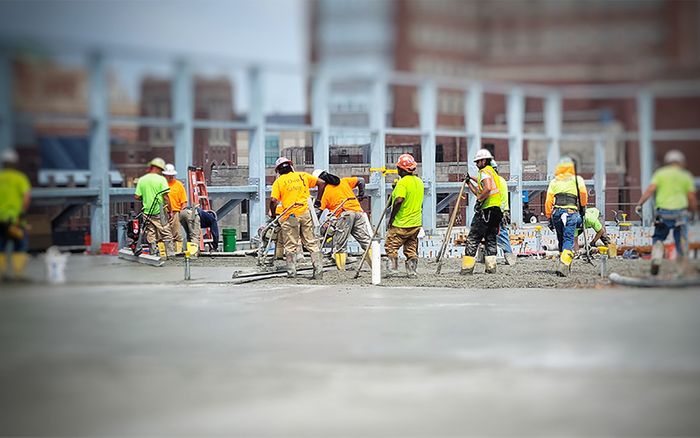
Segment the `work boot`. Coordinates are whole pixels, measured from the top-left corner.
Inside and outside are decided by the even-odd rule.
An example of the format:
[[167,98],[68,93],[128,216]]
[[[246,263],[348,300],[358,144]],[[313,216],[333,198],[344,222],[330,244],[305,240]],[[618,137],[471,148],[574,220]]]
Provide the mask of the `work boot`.
[[496,273],[497,265],[496,256],[486,256],[485,259],[485,272],[490,274],[491,273]]
[[504,258],[507,265],[512,266],[516,264],[517,260],[517,256],[513,253],[504,253]]
[[416,269],[417,271],[417,266],[418,260],[416,259],[412,259],[405,262],[405,266],[408,277],[413,278],[414,278],[418,276]]
[[312,252],[311,255],[313,270],[312,279],[316,279],[321,280],[323,277],[323,259],[322,254],[319,250],[319,252]]
[[183,242],[181,241],[175,241],[175,254],[179,254],[183,252]]
[[3,253],[4,254],[0,254],[0,281],[3,281],[5,278],[6,280],[8,264],[7,263],[7,258],[5,254]]
[[663,242],[657,242],[652,245],[651,260],[651,275],[654,276],[658,275],[662,261],[664,257],[664,253],[665,251],[664,247]]
[[22,281],[26,280],[25,273],[26,266],[28,262],[28,254],[24,253],[13,253],[11,257],[11,261],[13,274],[13,279]]
[[296,254],[292,253],[294,254],[286,254],[285,257],[287,276],[289,278],[295,278],[297,273],[296,270]]
[[473,256],[466,256],[466,255],[462,257],[462,258],[460,274],[463,275],[469,275],[473,274],[475,265],[476,263],[476,258]]
[[343,252],[338,252],[333,255],[334,260],[337,267],[339,271],[345,271],[347,257],[347,253]]
[[396,274],[397,272],[398,274],[398,257],[388,257],[387,260],[387,276],[391,276]]
[[564,277],[568,277],[573,259],[574,255],[573,251],[569,250],[563,250],[560,257],[560,260],[557,272],[560,276]]
[[[370,270],[371,270],[372,266],[372,250],[370,249],[368,249],[367,254],[364,261],[367,265]],[[358,269],[358,270],[362,268],[361,265]]]

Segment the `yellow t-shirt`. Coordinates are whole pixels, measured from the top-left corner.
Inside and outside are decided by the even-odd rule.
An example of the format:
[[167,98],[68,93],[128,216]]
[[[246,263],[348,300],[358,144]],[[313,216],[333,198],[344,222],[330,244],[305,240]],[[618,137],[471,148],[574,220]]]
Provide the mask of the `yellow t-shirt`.
[[167,181],[170,188],[169,195],[172,211],[176,212],[180,212],[183,208],[187,206],[187,197],[185,188],[183,184],[178,180]]
[[345,199],[351,198],[343,204],[342,208],[337,211],[335,215],[340,216],[343,211],[363,212],[362,208],[353,191],[353,188],[356,187],[358,181],[356,177],[352,177],[348,178],[342,178],[337,186],[327,184],[324,190],[321,202],[321,209],[327,209],[333,212]]
[[0,222],[13,222],[19,217],[22,212],[22,208],[25,194],[31,190],[31,185],[28,178],[20,171],[13,169],[0,170]]
[[308,199],[310,195],[310,188],[316,187],[317,182],[317,178],[305,172],[290,172],[280,176],[273,182],[271,197],[281,202],[284,210],[294,204],[298,204],[285,213],[279,220],[284,221],[292,214],[298,216],[308,211]]

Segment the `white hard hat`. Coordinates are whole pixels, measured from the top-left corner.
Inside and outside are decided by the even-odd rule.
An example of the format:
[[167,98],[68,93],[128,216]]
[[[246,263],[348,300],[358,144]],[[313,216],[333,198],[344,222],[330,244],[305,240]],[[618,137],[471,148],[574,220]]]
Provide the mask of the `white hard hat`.
[[312,172],[312,176],[316,177],[317,178],[325,171],[322,169],[316,169]]
[[167,163],[163,172],[163,175],[172,176],[178,175],[174,165],[169,163],[168,164]]
[[276,169],[281,165],[285,163],[289,163],[291,166],[292,162],[290,159],[289,159],[285,157],[280,157],[276,160],[275,165],[275,169]]
[[166,166],[165,160],[161,159],[163,158],[156,157],[151,160],[148,164],[150,166],[158,167],[162,170],[164,170]]
[[685,155],[681,152],[678,150],[671,150],[666,153],[664,158],[664,162],[668,164],[673,163],[685,163]]
[[0,161],[4,163],[11,163],[15,164],[19,162],[19,157],[17,153],[14,149],[6,149],[4,150],[3,150],[0,156]]
[[475,162],[484,159],[491,159],[493,160],[494,158],[489,150],[485,149],[480,149],[476,154],[474,159],[473,161]]

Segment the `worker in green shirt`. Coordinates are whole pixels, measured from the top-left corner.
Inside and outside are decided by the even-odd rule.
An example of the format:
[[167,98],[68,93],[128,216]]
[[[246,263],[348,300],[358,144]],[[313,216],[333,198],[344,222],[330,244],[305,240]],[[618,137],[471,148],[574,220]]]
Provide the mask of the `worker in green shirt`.
[[[31,186],[28,178],[17,169],[19,158],[18,154],[12,149],[2,151],[0,158],[2,165],[0,172],[0,282],[4,280],[23,280],[25,267],[28,261],[27,251],[28,247],[28,240],[26,230],[22,218],[29,206]],[[12,251],[10,256],[12,274],[8,276],[8,253],[10,244]]]
[[417,164],[413,156],[409,154],[402,154],[396,165],[400,178],[393,190],[391,198],[392,208],[388,223],[389,227],[385,243],[385,249],[388,260],[388,273],[398,272],[398,251],[403,245],[403,252],[407,259],[405,265],[408,276],[413,277],[417,276],[418,248],[418,237],[422,224],[422,208],[424,193],[424,186],[422,180],[414,174],[417,168]]
[[[600,219],[601,215],[599,210],[594,207],[587,207],[584,214],[583,226],[587,229],[591,229],[596,233],[590,241],[590,246],[595,247],[596,242],[599,240],[606,246],[610,245],[611,241],[607,234],[607,232],[604,224]],[[578,229],[577,231],[577,237],[578,235]]]
[[664,248],[663,243],[672,229],[679,263],[682,269],[687,269],[688,243],[688,229],[689,213],[693,213],[693,220],[698,210],[693,175],[685,169],[685,157],[683,153],[677,150],[668,151],[664,158],[666,165],[660,168],[653,174],[651,182],[639,200],[634,210],[641,216],[642,205],[655,194],[656,218],[654,232],[652,240],[651,275],[657,275],[664,255]]

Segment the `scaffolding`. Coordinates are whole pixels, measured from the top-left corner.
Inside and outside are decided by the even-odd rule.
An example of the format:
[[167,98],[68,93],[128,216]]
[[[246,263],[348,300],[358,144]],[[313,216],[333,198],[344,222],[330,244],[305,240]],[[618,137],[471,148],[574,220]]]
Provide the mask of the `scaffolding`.
[[[472,158],[485,139],[498,139],[508,143],[512,221],[522,225],[523,213],[521,194],[524,190],[545,190],[559,159],[561,141],[576,141],[593,143],[595,152],[594,180],[588,181],[595,189],[597,207],[604,212],[606,180],[605,142],[612,140],[634,141],[639,143],[641,187],[647,186],[651,179],[654,162],[654,141],[700,141],[700,129],[654,130],[655,100],[661,97],[700,97],[700,81],[666,82],[642,84],[580,86],[547,86],[481,81],[397,72],[369,75],[365,72],[344,72],[341,76],[322,71],[300,71],[310,83],[310,124],[266,125],[264,98],[266,73],[285,70],[289,67],[233,62],[247,77],[248,110],[244,121],[196,119],[193,107],[193,65],[212,61],[196,57],[171,56],[167,61],[173,68],[171,117],[128,117],[111,115],[108,106],[107,61],[126,54],[106,50],[83,52],[88,76],[88,114],[78,119],[89,126],[89,185],[81,188],[35,188],[32,197],[42,202],[71,204],[89,203],[91,207],[90,233],[92,249],[97,250],[103,242],[109,241],[110,202],[133,200],[133,188],[111,187],[109,178],[110,146],[109,127],[120,125],[159,126],[174,130],[174,163],[179,175],[186,175],[193,162],[193,134],[195,129],[224,128],[248,133],[249,171],[247,185],[210,187],[210,194],[228,200],[248,200],[248,230],[256,230],[266,219],[266,201],[271,186],[266,185],[265,136],[269,131],[297,131],[311,134],[313,138],[313,161],[316,168],[329,168],[329,137],[347,132],[360,133],[369,138],[369,168],[380,168],[390,163],[385,163],[387,135],[414,136],[420,138],[421,176],[425,184],[423,226],[428,234],[437,229],[438,194],[458,192],[461,182],[438,181],[436,174],[436,137],[458,137],[466,139],[468,160]],[[571,133],[563,131],[562,104],[563,99],[635,99],[637,111],[637,131],[616,133],[582,132]],[[338,80],[366,81],[369,85],[368,125],[356,127],[332,126],[329,109],[329,85]],[[12,64],[15,54],[10,43],[0,49],[0,150],[15,147]],[[411,128],[389,126],[387,122],[389,91],[392,86],[414,86],[419,94],[419,126]],[[444,129],[437,126],[439,88],[463,91],[464,129]],[[535,181],[523,181],[523,143],[526,139],[547,142],[547,179]],[[484,93],[504,95],[506,102],[506,131],[490,132],[483,129]],[[543,132],[525,132],[525,100],[531,96],[543,100]],[[371,214],[378,216],[383,209],[388,187],[376,172],[367,186],[367,194],[371,196]],[[652,224],[652,206],[646,203],[643,215],[643,225]],[[218,64],[229,61],[216,58]]]

